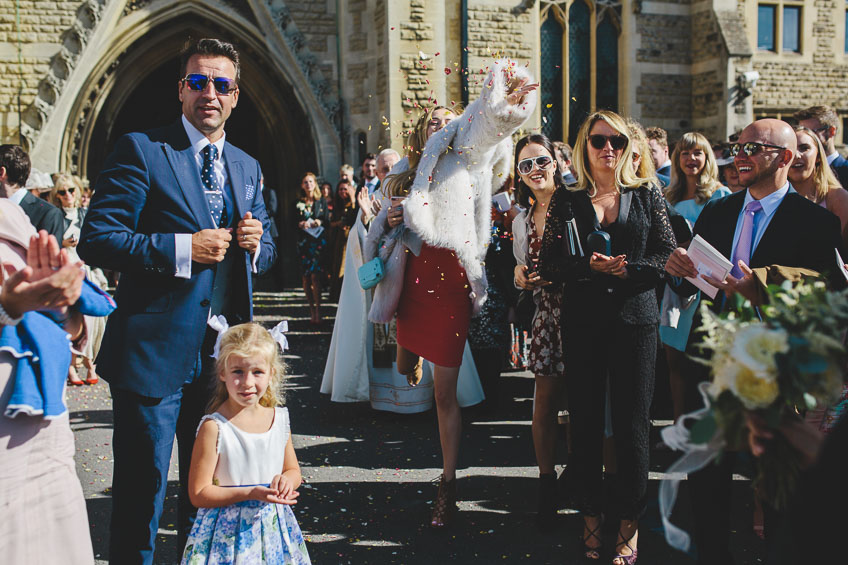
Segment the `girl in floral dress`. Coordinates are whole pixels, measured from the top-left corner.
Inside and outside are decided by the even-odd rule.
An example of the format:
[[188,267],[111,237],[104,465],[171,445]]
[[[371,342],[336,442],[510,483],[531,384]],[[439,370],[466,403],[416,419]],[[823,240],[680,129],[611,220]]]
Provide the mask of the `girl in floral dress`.
[[219,564],[311,564],[304,539],[291,508],[297,501],[301,473],[291,439],[288,409],[281,406],[280,387],[284,372],[277,343],[269,331],[254,322],[236,326],[222,333],[216,346],[216,366],[219,378],[215,397],[210,404],[210,412],[201,420],[192,456],[188,488],[191,501],[199,510],[184,551],[182,565]]
[[515,270],[515,286],[532,292],[536,310],[532,323],[528,369],[535,374],[536,387],[532,428],[533,440],[540,474],[537,525],[541,530],[551,530],[555,525],[558,500],[555,467],[555,446],[557,430],[557,412],[562,407],[564,368],[560,325],[562,296],[562,285],[552,285],[539,277],[538,264],[542,238],[546,228],[546,219],[557,204],[557,196],[564,190],[551,142],[545,135],[533,134],[519,140],[515,148],[515,174],[520,204],[527,209],[513,220],[513,250],[517,263]]

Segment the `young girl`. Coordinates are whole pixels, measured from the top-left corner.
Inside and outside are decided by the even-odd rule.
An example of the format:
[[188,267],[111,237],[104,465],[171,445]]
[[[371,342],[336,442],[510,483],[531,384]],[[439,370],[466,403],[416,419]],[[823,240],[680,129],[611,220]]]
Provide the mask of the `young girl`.
[[219,380],[214,398],[199,427],[192,457],[188,488],[191,501],[199,510],[184,551],[182,565],[233,563],[310,564],[303,536],[290,506],[296,503],[301,474],[291,439],[288,410],[278,405],[282,402],[280,387],[284,371],[277,344],[269,332],[258,324],[248,323],[232,327],[224,333],[217,348],[216,368]]

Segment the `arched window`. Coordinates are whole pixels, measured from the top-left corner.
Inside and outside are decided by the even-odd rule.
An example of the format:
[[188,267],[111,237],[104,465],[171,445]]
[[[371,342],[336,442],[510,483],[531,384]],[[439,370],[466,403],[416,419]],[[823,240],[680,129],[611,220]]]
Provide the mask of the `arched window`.
[[586,116],[597,109],[618,110],[618,37],[620,33],[620,5],[614,0],[542,0],[540,4],[541,85],[543,132],[555,141],[561,139],[573,144],[579,127]]

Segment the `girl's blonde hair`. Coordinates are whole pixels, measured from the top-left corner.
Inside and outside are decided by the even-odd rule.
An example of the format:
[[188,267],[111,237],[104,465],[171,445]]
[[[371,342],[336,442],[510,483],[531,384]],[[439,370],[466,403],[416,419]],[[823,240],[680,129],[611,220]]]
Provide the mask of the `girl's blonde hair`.
[[709,200],[717,189],[722,186],[719,180],[719,171],[710,142],[706,137],[697,132],[689,132],[684,134],[676,144],[671,159],[671,179],[669,185],[665,188],[664,194],[669,203],[673,205],[683,200],[686,195],[686,177],[680,164],[680,155],[684,150],[689,151],[700,149],[705,155],[705,164],[699,176],[696,186],[694,199],[697,204],[703,204]]
[[813,173],[816,189],[816,202],[822,202],[830,190],[837,188],[842,188],[840,183],[833,171],[825,159],[825,150],[818,135],[808,128],[801,126],[795,127],[796,134],[802,132],[813,140],[817,149],[816,163]]
[[80,203],[82,190],[72,175],[65,173],[59,173],[54,181],[54,185],[49,194],[49,202],[61,209],[63,205],[57,194],[58,190],[71,188],[75,188],[74,195],[74,206],[78,207]]
[[628,117],[626,120],[633,145],[631,159],[631,161],[634,155],[638,154],[640,158],[639,166],[634,170],[637,177],[648,179],[654,184],[660,185],[656,175],[656,170],[648,143],[647,136],[642,125],[633,119]]
[[589,192],[590,196],[595,196],[597,188],[589,166],[588,153],[588,137],[593,126],[599,121],[603,121],[628,140],[620,158],[615,166],[615,188],[620,192],[622,188],[634,188],[647,183],[651,179],[640,177],[633,168],[632,163],[633,144],[627,124],[623,117],[614,112],[607,110],[602,110],[589,115],[579,129],[572,158],[577,183],[571,186],[565,186],[568,190],[576,192],[585,190]]
[[262,356],[268,361],[271,373],[268,387],[259,402],[263,406],[269,407],[282,406],[284,402],[284,394],[282,388],[282,383],[285,372],[285,366],[281,358],[278,344],[271,336],[268,330],[256,323],[251,322],[234,326],[228,329],[221,338],[218,357],[215,364],[217,378],[213,397],[207,408],[209,413],[216,411],[229,397],[225,383],[219,378],[226,373],[229,357],[236,356],[244,358],[254,356]]
[[322,198],[322,192],[316,175],[312,172],[306,172],[301,179],[301,189],[304,195],[306,195],[306,191],[303,188],[303,181],[308,177],[312,177],[315,182],[315,187],[313,190],[311,195],[308,195],[314,200],[318,200]]
[[434,113],[440,109],[446,110],[457,116],[461,115],[463,108],[458,104],[452,107],[434,106],[425,110],[419,117],[407,138],[406,153],[409,165],[407,171],[386,177],[382,185],[382,191],[385,196],[405,196],[411,187],[417,172],[417,167],[428,138],[427,133],[428,127]]

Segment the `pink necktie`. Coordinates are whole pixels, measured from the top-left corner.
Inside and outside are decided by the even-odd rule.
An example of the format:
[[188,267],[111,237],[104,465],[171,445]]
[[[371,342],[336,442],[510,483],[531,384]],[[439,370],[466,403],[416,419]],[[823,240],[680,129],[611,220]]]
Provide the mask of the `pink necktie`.
[[746,265],[750,265],[750,261],[753,243],[754,220],[756,213],[762,210],[762,206],[760,202],[756,200],[752,200],[746,207],[744,213],[742,226],[740,234],[732,259],[733,267],[730,274],[736,278],[741,278],[745,275],[738,266],[739,260],[743,261]]

